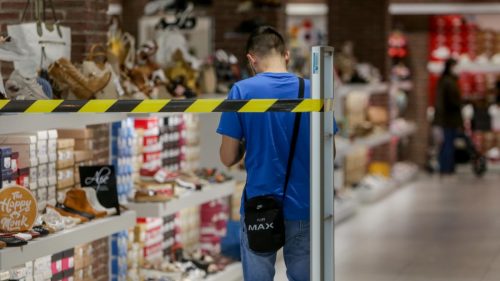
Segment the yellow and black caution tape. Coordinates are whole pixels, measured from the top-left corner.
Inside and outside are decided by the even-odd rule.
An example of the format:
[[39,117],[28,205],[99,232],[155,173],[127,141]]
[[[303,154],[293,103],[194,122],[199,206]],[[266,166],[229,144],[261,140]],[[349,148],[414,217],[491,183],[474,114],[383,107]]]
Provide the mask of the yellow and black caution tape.
[[210,99],[189,99],[179,100],[175,99],[171,100],[166,99],[164,100],[35,100],[0,100],[0,114],[3,113],[149,113],[172,112],[206,113],[215,112],[240,112],[245,113],[256,112],[316,112],[333,111],[333,100],[307,99],[262,99],[240,100]]

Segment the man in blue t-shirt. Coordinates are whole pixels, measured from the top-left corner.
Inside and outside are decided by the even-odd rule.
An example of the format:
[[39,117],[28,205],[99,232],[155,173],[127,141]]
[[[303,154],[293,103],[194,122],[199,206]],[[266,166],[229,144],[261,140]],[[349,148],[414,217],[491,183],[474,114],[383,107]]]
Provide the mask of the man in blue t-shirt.
[[[258,196],[274,194],[277,198],[282,196],[295,117],[293,113],[236,113],[223,113],[217,131],[222,137],[220,152],[221,161],[228,167],[237,164],[246,152],[245,163],[247,174],[246,191],[248,199]],[[310,183],[310,114],[302,114],[297,143],[285,199],[283,203],[285,223],[286,242],[284,248],[284,255],[289,281],[305,281],[310,279],[310,229],[309,225]],[[295,75],[287,72],[289,56],[283,37],[273,27],[259,27],[250,37],[247,44],[247,59],[256,76],[236,83],[231,90],[227,99],[245,100],[250,99],[297,99],[299,92],[299,80]],[[264,254],[253,252],[249,247],[244,223],[242,223],[241,240],[241,254],[245,281],[273,281],[275,273],[276,251]],[[309,80],[305,80],[305,98],[311,97]],[[242,208],[240,212],[243,216],[244,199],[242,197]]]

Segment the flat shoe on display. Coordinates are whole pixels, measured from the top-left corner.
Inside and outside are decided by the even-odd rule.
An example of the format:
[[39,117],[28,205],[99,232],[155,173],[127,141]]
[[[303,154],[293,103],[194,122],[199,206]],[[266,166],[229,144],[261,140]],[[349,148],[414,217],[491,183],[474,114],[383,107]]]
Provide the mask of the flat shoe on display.
[[49,99],[44,93],[43,89],[38,83],[36,78],[28,78],[24,77],[16,70],[15,70],[5,84],[7,97],[10,99],[19,100],[45,100]]
[[[71,228],[73,225],[73,221],[76,226],[76,224],[85,223],[89,221],[90,220],[86,217],[70,212],[67,211],[58,207],[54,207],[49,205],[47,205],[47,212],[48,214],[49,209],[57,213],[62,217],[66,219],[62,222],[64,222],[63,227],[64,228]],[[68,220],[65,218],[70,218],[74,220],[72,220],[72,222]]]
[[[85,191],[81,188],[73,188],[66,193],[66,197],[63,204],[67,208],[83,213],[89,214],[95,218],[101,218],[107,215],[107,211],[99,211],[95,210],[91,204],[88,199]],[[89,217],[88,215],[84,217]]]
[[111,72],[105,72],[101,77],[89,78],[85,76],[66,58],[61,58],[55,62],[49,67],[48,71],[50,75],[58,84],[65,85],[69,88],[74,95],[81,99],[92,99],[96,93],[106,87],[111,78]]
[[0,242],[1,242],[5,243],[7,247],[17,247],[22,246],[28,244],[28,242],[22,239],[17,238],[12,236],[8,237],[0,236]]
[[47,229],[42,226],[35,226],[34,228],[33,226],[33,231],[34,231],[40,234],[41,237],[47,236],[50,232],[51,231]]

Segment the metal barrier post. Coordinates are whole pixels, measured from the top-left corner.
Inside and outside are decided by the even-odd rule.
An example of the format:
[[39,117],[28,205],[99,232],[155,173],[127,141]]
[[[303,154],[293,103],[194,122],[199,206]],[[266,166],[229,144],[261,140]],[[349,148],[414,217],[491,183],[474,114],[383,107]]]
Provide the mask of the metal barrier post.
[[[334,117],[333,112],[329,110],[325,110],[325,112],[312,112],[311,115],[311,192],[310,204],[311,210],[311,281],[335,281],[334,258],[334,193],[333,182],[334,140],[333,123]],[[312,48],[312,61],[311,94],[313,99],[319,99],[328,100],[333,99],[334,85],[334,76],[333,61],[334,51],[333,47],[325,46],[316,46]]]

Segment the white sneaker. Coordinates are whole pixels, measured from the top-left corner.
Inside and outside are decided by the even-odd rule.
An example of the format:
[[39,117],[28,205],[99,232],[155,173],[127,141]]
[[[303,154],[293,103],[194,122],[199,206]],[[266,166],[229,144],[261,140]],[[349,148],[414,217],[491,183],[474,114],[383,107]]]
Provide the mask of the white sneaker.
[[9,99],[22,100],[45,100],[49,99],[44,93],[42,87],[38,83],[36,78],[26,78],[21,75],[16,69],[7,81],[5,87],[6,85],[6,94]]
[[108,215],[111,215],[116,214],[116,209],[112,208],[106,208],[99,203],[95,189],[91,188],[83,188],[86,194],[86,196],[89,202],[94,209],[99,212],[103,211],[107,212]]

